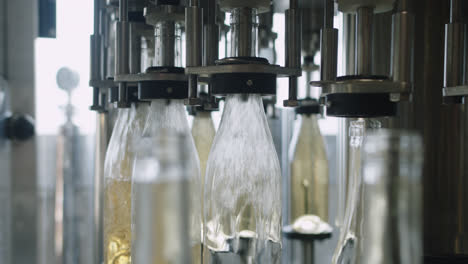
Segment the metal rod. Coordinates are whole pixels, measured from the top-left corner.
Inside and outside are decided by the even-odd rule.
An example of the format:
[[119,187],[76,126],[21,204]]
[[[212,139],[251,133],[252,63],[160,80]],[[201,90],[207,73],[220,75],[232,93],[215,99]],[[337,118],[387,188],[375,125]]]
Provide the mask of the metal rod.
[[258,24],[256,21],[256,10],[249,8],[235,8],[231,14],[231,56],[234,57],[256,57],[256,48],[257,30]]
[[94,34],[100,34],[101,16],[101,0],[94,0]]
[[122,21],[128,21],[128,0],[119,0],[119,20]]
[[299,6],[298,1],[299,0],[290,0],[290,3],[289,8],[292,9],[298,9]]
[[334,15],[334,0],[324,0],[324,6],[325,10],[324,15],[324,28],[332,28],[334,27],[333,23]]
[[355,48],[356,40],[356,14],[348,14],[344,13],[343,16],[343,29],[344,27],[343,34],[344,41],[345,57],[345,67],[344,71],[346,75],[354,75],[356,72],[356,46]]
[[406,11],[396,13],[393,15],[392,36],[391,71],[390,75],[394,81],[398,81],[410,83],[413,81],[413,74],[414,34],[414,27],[415,23],[413,14]]
[[450,3],[450,23],[452,23],[461,22],[462,16],[462,10],[461,1],[459,0],[451,0]]
[[175,66],[175,48],[176,38],[175,31],[176,29],[175,22],[171,21],[161,21],[156,24],[155,32],[156,32],[155,37],[156,41],[155,46],[156,44],[155,56],[156,62],[156,66]]
[[357,75],[372,75],[372,61],[371,57],[372,53],[372,27],[373,13],[374,7],[360,7],[357,11],[356,37],[356,65]]

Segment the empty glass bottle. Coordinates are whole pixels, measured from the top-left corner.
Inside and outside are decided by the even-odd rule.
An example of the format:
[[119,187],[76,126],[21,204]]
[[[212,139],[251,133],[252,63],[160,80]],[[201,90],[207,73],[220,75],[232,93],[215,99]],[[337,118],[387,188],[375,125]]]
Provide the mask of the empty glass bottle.
[[[149,114],[148,119],[143,132],[144,137],[157,138],[165,129],[171,133],[180,133],[188,136],[186,147],[187,157],[194,166],[191,166],[190,171],[189,185],[190,205],[191,210],[189,218],[190,230],[190,244],[192,255],[192,263],[201,263],[202,248],[201,246],[202,240],[201,236],[202,232],[202,219],[201,212],[200,175],[199,160],[193,139],[190,134],[189,126],[183,100],[176,100],[158,99],[152,101]],[[158,145],[153,144],[152,148],[158,148]],[[136,197],[135,191],[132,196]]]
[[363,200],[363,223],[361,233],[366,238],[362,240],[362,264],[376,263],[383,264],[417,264],[422,263],[422,235],[421,231],[422,195],[422,185],[421,181],[423,152],[421,139],[418,135],[403,131],[381,130],[379,132],[369,135],[364,146],[363,161],[363,187],[364,191]]
[[184,264],[191,263],[189,222],[190,210],[190,202],[189,188],[192,168],[191,159],[187,156],[190,143],[188,136],[162,129],[156,137],[143,138],[140,143],[134,167],[132,188],[134,195],[132,205],[133,234],[132,239],[132,260],[136,263],[159,264]]
[[363,144],[368,129],[376,130],[380,128],[381,124],[376,120],[359,118],[355,121],[350,121],[349,132],[349,150],[348,181],[348,186],[345,213],[341,227],[339,240],[332,259],[332,264],[348,264],[359,263],[360,256],[360,247],[362,247],[360,232],[362,217],[362,178],[361,169],[362,161],[361,157]]
[[279,263],[281,248],[281,200],[280,181],[281,173],[278,159],[269,129],[260,95],[233,94],[226,97],[226,102],[220,126],[216,135],[209,157],[205,182],[204,202],[205,206],[204,245],[204,263]]
[[328,186],[329,178],[328,161],[326,153],[325,144],[318,125],[318,114],[307,114],[305,113],[300,115],[300,126],[293,138],[290,149],[290,158],[291,162],[290,167],[291,172],[290,179],[290,191],[291,195],[290,210],[290,222],[301,229],[295,231],[313,232],[313,230],[306,230],[309,225],[305,225],[297,222],[304,218],[300,216],[313,215],[318,216],[324,222],[328,222]]
[[137,105],[139,106],[132,105],[131,109],[120,109],[107,151],[104,172],[104,262],[107,264],[119,263],[124,264],[131,263],[131,182],[134,154],[134,146],[135,140],[140,138],[141,136],[148,112],[148,106],[144,104]]

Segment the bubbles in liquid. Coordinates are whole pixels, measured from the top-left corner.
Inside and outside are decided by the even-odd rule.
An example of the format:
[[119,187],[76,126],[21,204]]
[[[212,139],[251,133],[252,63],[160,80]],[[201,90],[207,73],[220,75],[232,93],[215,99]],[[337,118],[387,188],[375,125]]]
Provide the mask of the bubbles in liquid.
[[105,189],[105,203],[104,214],[107,216],[104,218],[105,248],[105,264],[131,264],[131,232],[130,228],[131,220],[130,216],[131,210],[131,181],[125,180],[122,181],[116,180],[107,181]]

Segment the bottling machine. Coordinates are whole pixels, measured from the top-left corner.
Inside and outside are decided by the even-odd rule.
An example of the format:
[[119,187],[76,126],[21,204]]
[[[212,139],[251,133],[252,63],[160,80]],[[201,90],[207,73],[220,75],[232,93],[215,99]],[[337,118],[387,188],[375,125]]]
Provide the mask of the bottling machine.
[[[94,26],[90,41],[90,86],[93,94],[91,109],[96,115],[92,193],[85,193],[93,208],[75,210],[76,217],[92,213],[92,223],[79,238],[90,243],[76,244],[78,233],[61,228],[62,223],[44,228],[46,215],[53,211],[71,215],[63,190],[76,190],[78,181],[70,180],[66,164],[58,172],[55,198],[47,200],[49,193],[40,183],[41,137],[34,134],[34,40],[36,36],[38,6],[32,0],[0,2],[0,49],[0,206],[0,263],[90,263],[131,262],[136,251],[164,255],[145,247],[137,250],[130,245],[118,249],[105,241],[106,193],[105,162],[117,112],[158,102],[165,115],[183,102],[192,113],[198,111],[211,122],[206,113],[225,110],[217,136],[210,126],[211,155],[204,150],[202,184],[198,201],[185,193],[178,201],[181,208],[191,207],[198,215],[183,213],[192,221],[176,223],[184,228],[190,224],[191,231],[176,233],[191,241],[195,239],[200,245],[180,246],[192,252],[174,259],[201,263],[468,263],[468,199],[464,192],[467,187],[468,111],[465,99],[468,93],[468,2],[460,0],[100,0],[94,0]],[[314,231],[302,232],[295,225],[291,210],[297,210],[295,194],[307,195],[310,182],[299,182],[305,190],[295,192],[290,176],[294,163],[288,157],[294,120],[295,113],[309,117],[322,115],[339,118],[340,125],[337,137],[326,137],[329,171],[325,177],[328,199],[319,214],[313,205],[306,223]],[[171,141],[155,152],[176,169],[175,156],[195,161],[190,141],[185,138],[182,145]],[[57,234],[52,247],[46,246],[49,228]],[[167,158],[162,150],[175,145],[180,149]],[[141,214],[150,202],[133,205]],[[227,193],[237,206],[225,207]],[[113,260],[106,256],[110,250],[119,251]],[[198,178],[189,183],[190,193],[196,184]],[[287,98],[279,98],[280,91],[287,90]],[[288,79],[284,87],[278,78]],[[278,35],[284,35],[284,44],[279,41]],[[154,150],[142,145],[148,154]],[[61,141],[67,147],[66,134]],[[327,155],[320,149],[321,160]],[[152,224],[139,218],[138,223]],[[217,175],[224,170],[225,179]],[[259,136],[255,142],[249,135]],[[152,216],[159,213],[152,207]]]

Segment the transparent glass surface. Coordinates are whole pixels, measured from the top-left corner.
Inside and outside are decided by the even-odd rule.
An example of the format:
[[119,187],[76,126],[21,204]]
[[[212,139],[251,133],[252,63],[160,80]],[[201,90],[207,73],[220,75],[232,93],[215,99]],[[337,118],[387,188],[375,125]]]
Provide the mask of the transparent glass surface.
[[[193,123],[192,130],[192,134],[194,141],[198,154],[200,160],[201,182],[201,196],[203,196],[204,188],[204,180],[206,172],[206,166],[208,159],[211,147],[215,137],[216,133],[213,121],[211,116],[211,112],[198,111],[195,116]],[[201,197],[202,201],[202,212],[203,210],[203,197]]]
[[106,264],[115,263],[124,264],[131,263],[131,180],[133,167],[134,151],[134,147],[135,141],[141,137],[143,129],[148,113],[148,105],[142,104],[137,107],[133,105],[131,109],[119,109],[117,120],[110,140],[106,156],[104,168],[104,261]]
[[240,95],[236,94],[226,96],[226,102],[220,125],[209,156],[205,181],[204,204],[205,221],[204,230],[204,263],[279,263],[281,255],[281,197],[280,182],[281,172],[278,159],[267,122],[261,97],[260,95]]
[[421,180],[423,160],[423,152],[421,138],[414,134],[408,132],[391,130],[383,130],[368,136],[364,147],[363,162],[363,181],[364,195],[363,226],[361,232],[364,237],[362,249],[363,260],[364,264],[378,263],[385,264],[395,263],[400,264],[417,264],[422,263],[422,236],[421,229],[422,223],[421,219],[422,207],[422,184]]
[[189,202],[189,188],[192,166],[191,162],[187,155],[188,150],[187,137],[180,134],[162,131],[156,138],[144,138],[140,143],[139,151],[135,160],[133,176],[132,227],[132,258],[135,263],[160,264],[182,264],[191,263],[189,222],[190,211]]
[[367,130],[378,130],[381,126],[380,122],[376,120],[358,118],[360,119],[350,122],[349,129],[349,149],[348,184],[346,204],[345,213],[341,227],[339,240],[332,259],[332,264],[349,264],[358,263],[361,256],[360,249],[362,247],[360,231],[362,220],[362,177],[361,170],[362,160],[361,158],[363,143],[366,136]]
[[[308,223],[301,223],[301,221],[306,221],[313,218],[305,218],[301,216],[314,215],[320,217],[321,221],[328,222],[328,201],[329,169],[324,140],[320,132],[317,115],[304,115],[300,116],[300,127],[294,136],[290,149],[290,174],[290,190],[291,196],[290,213],[290,217],[293,227],[297,227],[299,232],[312,233],[318,230],[312,230],[316,225]],[[311,228],[311,230],[306,229]]]
[[[183,100],[176,100],[158,99],[151,102],[150,112],[143,133],[144,137],[154,138],[161,134],[163,130],[171,131],[171,133],[180,133],[186,135],[190,135],[190,131],[186,112]],[[192,136],[188,136],[186,144],[187,159],[193,164],[189,172],[191,176],[189,179],[190,211],[189,221],[190,235],[190,244],[192,255],[192,263],[201,263],[202,251],[201,243],[202,241],[202,223],[201,204],[200,165],[198,156]],[[158,145],[153,145],[153,148],[158,148]]]

